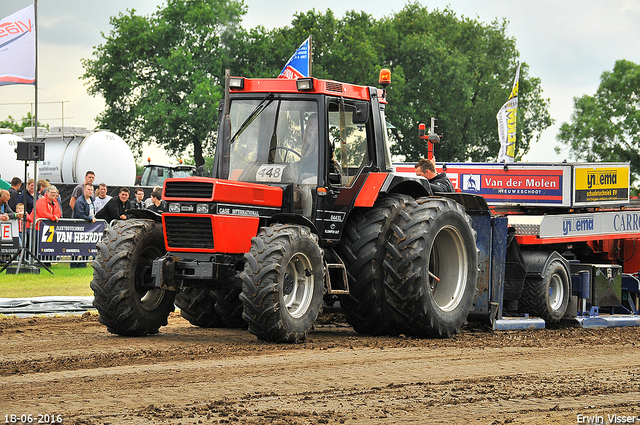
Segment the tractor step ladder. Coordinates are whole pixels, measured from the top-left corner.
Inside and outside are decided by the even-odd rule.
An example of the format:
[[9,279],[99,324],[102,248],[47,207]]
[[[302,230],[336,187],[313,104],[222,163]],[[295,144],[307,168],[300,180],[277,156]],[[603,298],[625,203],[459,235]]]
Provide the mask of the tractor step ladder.
[[327,289],[329,294],[349,294],[349,290],[348,279],[345,266],[341,259],[338,258],[339,263],[326,263],[327,275]]

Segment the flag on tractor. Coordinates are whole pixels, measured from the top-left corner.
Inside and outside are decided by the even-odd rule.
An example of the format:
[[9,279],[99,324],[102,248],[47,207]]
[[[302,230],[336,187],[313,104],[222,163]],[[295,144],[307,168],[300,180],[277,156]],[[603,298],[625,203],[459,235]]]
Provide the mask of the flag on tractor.
[[35,24],[34,5],[30,5],[7,17],[0,20],[0,85],[23,84],[35,84],[36,66]]
[[499,137],[500,143],[500,150],[497,161],[500,162],[514,162],[515,155],[516,129],[518,98],[520,63],[518,63],[516,74],[512,90],[508,101],[502,106],[497,115]]
[[312,39],[310,35],[300,46],[291,57],[285,65],[278,78],[289,79],[297,79],[311,76],[311,55]]

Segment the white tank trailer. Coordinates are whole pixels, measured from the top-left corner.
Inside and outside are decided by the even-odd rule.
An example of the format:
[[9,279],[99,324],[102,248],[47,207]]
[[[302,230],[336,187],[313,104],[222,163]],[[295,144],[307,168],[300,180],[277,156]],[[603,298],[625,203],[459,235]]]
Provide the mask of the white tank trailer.
[[[46,179],[55,184],[76,184],[84,181],[85,171],[92,170],[96,176],[96,183],[104,182],[111,186],[130,186],[135,183],[136,169],[134,157],[129,147],[121,137],[107,130],[88,130],[84,127],[72,126],[52,127],[47,131],[39,127],[36,141],[45,143],[44,161],[38,162],[38,179]],[[9,181],[16,176],[24,178],[25,161],[18,161],[15,150],[18,141],[33,141],[33,128],[27,128],[24,133],[0,133],[0,177]],[[33,164],[29,163],[29,178],[33,177]]]

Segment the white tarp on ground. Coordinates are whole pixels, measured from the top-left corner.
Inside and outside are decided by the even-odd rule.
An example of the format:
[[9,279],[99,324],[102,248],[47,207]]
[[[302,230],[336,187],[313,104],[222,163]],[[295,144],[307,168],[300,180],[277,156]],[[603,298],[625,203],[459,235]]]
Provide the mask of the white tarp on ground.
[[81,313],[93,308],[93,297],[53,296],[46,297],[23,298],[19,299],[0,298],[0,314],[11,315],[15,315],[19,317],[28,317],[37,314]]

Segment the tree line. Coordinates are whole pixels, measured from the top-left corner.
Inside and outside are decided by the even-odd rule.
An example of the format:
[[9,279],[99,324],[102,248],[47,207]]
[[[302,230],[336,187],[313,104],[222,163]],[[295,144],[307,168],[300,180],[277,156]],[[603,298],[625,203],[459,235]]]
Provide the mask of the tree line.
[[[364,12],[349,11],[340,19],[330,10],[312,10],[295,14],[290,25],[272,30],[261,26],[249,29],[240,26],[247,9],[243,2],[232,0],[169,0],[150,16],[140,16],[133,9],[111,18],[112,28],[90,58],[83,61],[89,94],[104,96],[107,105],[97,121],[118,134],[139,150],[144,141],[162,144],[170,153],[179,154],[192,147],[196,164],[200,165],[213,148],[218,125],[218,104],[223,94],[223,74],[228,67],[233,75],[249,77],[276,77],[287,60],[305,38],[313,36],[313,76],[364,85],[377,85],[378,71],[384,67],[392,70],[392,84],[388,91],[387,119],[396,127],[393,153],[415,160],[426,155],[427,145],[417,139],[417,124],[437,117],[437,132],[444,135],[443,142],[438,148],[438,158],[447,161],[476,161],[495,160],[499,150],[496,113],[509,96],[519,57],[515,39],[507,34],[507,20],[496,20],[488,24],[456,15],[451,9],[430,10],[416,2],[409,3],[399,12],[377,19]],[[548,110],[549,100],[543,98],[540,79],[529,75],[527,63],[521,66],[517,144],[517,156],[521,157],[552,122]]]

